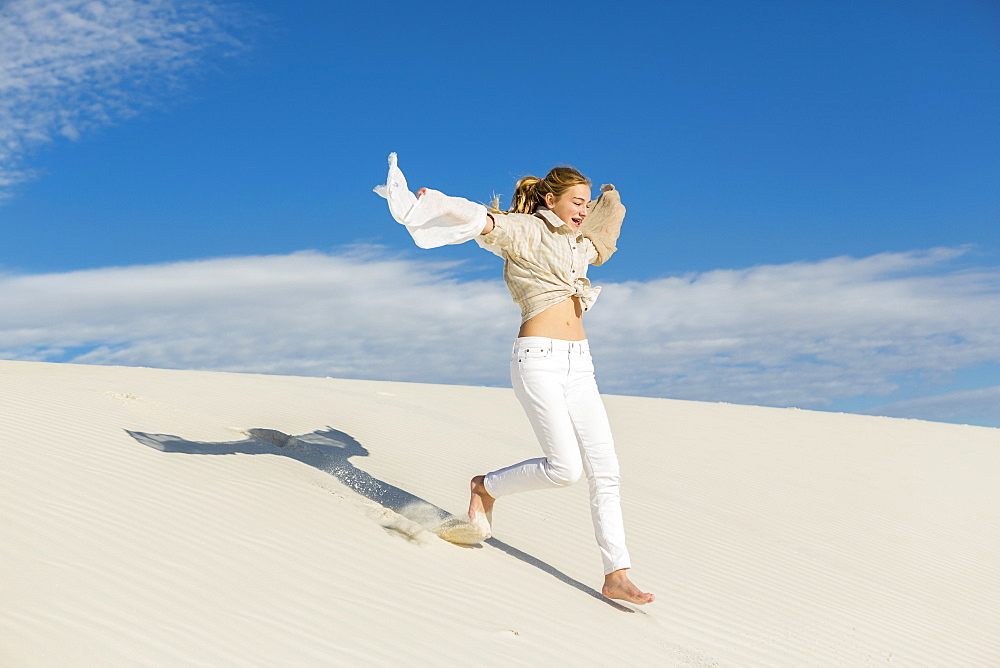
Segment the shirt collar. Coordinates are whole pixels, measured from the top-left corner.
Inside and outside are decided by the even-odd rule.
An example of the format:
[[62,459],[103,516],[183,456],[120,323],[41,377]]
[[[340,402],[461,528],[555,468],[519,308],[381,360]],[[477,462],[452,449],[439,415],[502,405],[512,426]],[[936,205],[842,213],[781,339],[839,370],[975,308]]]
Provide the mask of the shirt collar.
[[536,216],[542,219],[552,227],[553,231],[565,233],[579,234],[579,230],[565,222],[561,219],[553,212],[549,208],[542,205],[537,208],[535,212]]

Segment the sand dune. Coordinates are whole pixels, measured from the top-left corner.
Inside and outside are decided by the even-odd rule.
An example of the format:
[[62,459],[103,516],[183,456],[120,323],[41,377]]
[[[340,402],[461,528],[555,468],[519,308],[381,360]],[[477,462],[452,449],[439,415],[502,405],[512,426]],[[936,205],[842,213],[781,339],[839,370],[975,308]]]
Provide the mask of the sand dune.
[[873,665],[1000,666],[1000,430],[863,416],[614,396],[605,397],[622,459],[624,504],[635,582],[658,595],[656,603],[642,608],[606,600],[599,594],[601,563],[591,532],[585,485],[503,499],[494,515],[494,539],[466,548],[439,538],[461,528],[469,477],[538,453],[526,420],[510,390],[380,382],[0,361],[0,665],[453,665],[460,664],[736,666]]

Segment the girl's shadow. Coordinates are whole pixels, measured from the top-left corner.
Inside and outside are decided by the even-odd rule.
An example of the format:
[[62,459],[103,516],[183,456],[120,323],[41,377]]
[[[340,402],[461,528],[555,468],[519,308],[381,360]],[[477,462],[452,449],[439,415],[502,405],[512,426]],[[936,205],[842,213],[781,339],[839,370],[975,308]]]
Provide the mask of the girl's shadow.
[[197,442],[187,441],[175,436],[127,431],[131,436],[142,444],[164,452],[210,455],[249,454],[269,454],[289,457],[332,475],[349,488],[376,503],[397,513],[416,504],[427,508],[441,522],[452,514],[406,491],[377,479],[355,466],[349,461],[349,457],[369,455],[368,451],[352,437],[341,431],[329,427],[301,436],[291,436],[279,431],[267,429],[249,429],[245,440],[230,442]]
[[[330,427],[300,436],[292,436],[273,429],[251,429],[246,432],[247,438],[239,441],[223,442],[198,442],[185,440],[171,435],[126,431],[139,443],[163,452],[208,455],[251,454],[269,454],[289,457],[332,475],[346,487],[377,504],[421,525],[426,525],[429,519],[438,523],[455,519],[451,513],[409,492],[380,480],[355,466],[349,461],[349,457],[369,455],[368,451],[350,435]],[[619,610],[632,613],[637,611],[605,597],[594,589],[574,579],[548,564],[495,538],[489,538],[485,543],[545,572],[563,582]]]

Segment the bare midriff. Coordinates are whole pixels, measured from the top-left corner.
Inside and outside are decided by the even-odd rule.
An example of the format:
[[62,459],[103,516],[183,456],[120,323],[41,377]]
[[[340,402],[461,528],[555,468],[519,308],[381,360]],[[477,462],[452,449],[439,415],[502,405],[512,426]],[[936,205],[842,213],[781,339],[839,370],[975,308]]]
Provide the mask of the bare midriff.
[[583,310],[578,297],[571,297],[550,307],[521,324],[518,337],[536,336],[569,341],[579,341],[587,338],[582,322]]

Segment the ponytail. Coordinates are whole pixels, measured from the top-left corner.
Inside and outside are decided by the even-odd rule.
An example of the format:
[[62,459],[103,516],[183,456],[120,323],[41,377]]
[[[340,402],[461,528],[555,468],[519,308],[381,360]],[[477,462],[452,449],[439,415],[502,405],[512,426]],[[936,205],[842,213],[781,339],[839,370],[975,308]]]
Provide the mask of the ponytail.
[[510,210],[504,212],[499,210],[499,196],[495,196],[489,208],[492,213],[533,213],[541,206],[546,206],[545,195],[551,193],[558,199],[566,190],[576,185],[584,185],[591,186],[591,182],[578,171],[570,167],[554,167],[544,179],[529,175],[518,180],[512,197]]

